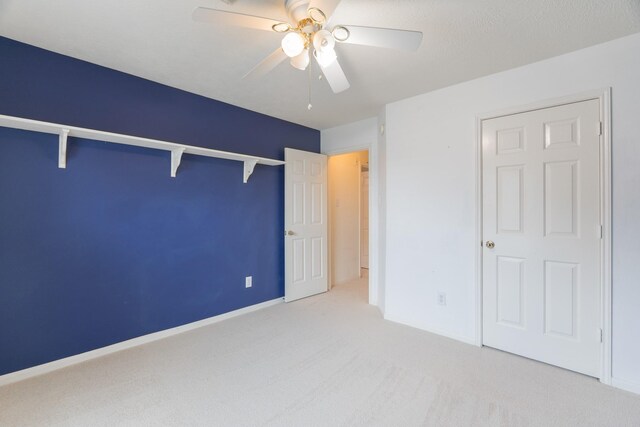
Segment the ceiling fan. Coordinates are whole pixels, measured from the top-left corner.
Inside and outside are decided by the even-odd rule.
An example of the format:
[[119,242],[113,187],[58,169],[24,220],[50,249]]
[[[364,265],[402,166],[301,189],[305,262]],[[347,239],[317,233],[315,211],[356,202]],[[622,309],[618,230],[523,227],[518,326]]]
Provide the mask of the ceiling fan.
[[284,0],[284,5],[290,22],[284,22],[262,17],[202,7],[196,8],[192,15],[195,21],[224,25],[229,25],[275,32],[284,34],[281,46],[248,72],[243,78],[261,76],[269,72],[282,62],[289,58],[292,66],[301,70],[306,70],[313,56],[334,93],[339,93],[349,88],[350,84],[339,63],[335,50],[336,42],[413,51],[417,50],[422,40],[422,33],[417,31],[348,25],[330,25],[332,15],[340,0]]

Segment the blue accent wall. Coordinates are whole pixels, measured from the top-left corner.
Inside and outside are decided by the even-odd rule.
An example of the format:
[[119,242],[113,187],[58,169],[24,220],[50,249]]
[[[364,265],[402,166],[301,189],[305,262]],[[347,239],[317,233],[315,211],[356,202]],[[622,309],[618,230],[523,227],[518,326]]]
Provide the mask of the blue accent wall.
[[[58,137],[0,127],[0,375],[16,371],[283,296],[284,290],[283,192],[283,167],[257,166],[247,185],[242,183],[243,163],[184,155],[177,177],[170,178],[170,155],[166,152],[70,138],[67,169],[57,169]],[[318,131],[0,37],[0,114],[16,116],[274,158],[283,159],[284,147],[319,152],[321,138]],[[253,275],[253,288],[244,289],[244,277]]]

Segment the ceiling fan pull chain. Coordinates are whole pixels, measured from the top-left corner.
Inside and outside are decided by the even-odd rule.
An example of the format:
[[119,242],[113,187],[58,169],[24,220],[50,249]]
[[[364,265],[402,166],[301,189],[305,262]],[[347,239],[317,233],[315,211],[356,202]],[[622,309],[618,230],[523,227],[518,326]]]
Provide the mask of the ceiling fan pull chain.
[[312,69],[313,65],[314,64],[310,63],[308,69],[308,105],[307,107],[309,111],[312,109],[311,96],[311,89],[312,73]]

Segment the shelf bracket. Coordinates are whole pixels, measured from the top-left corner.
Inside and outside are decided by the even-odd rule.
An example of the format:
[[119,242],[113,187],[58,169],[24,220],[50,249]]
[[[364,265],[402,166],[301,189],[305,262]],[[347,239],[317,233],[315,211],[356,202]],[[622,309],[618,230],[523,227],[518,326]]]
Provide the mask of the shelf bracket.
[[68,136],[70,131],[67,129],[62,129],[59,135],[59,151],[58,168],[66,168],[67,152],[67,144]]
[[185,149],[186,148],[179,148],[171,151],[171,177],[176,177],[177,170],[181,162],[182,154],[184,153]]
[[244,170],[243,183],[247,183],[249,178],[253,172],[256,164],[258,163],[258,159],[251,159],[247,160],[244,160]]

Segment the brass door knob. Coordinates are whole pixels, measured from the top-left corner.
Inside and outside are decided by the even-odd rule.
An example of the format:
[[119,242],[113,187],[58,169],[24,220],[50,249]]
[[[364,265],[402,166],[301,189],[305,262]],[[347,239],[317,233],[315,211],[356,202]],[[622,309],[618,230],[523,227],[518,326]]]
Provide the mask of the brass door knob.
[[286,235],[287,235],[291,236],[295,234],[294,231],[290,230],[289,229],[286,233]]
[[493,249],[495,247],[495,243],[494,242],[489,240],[489,241],[486,242],[486,247],[489,249]]

